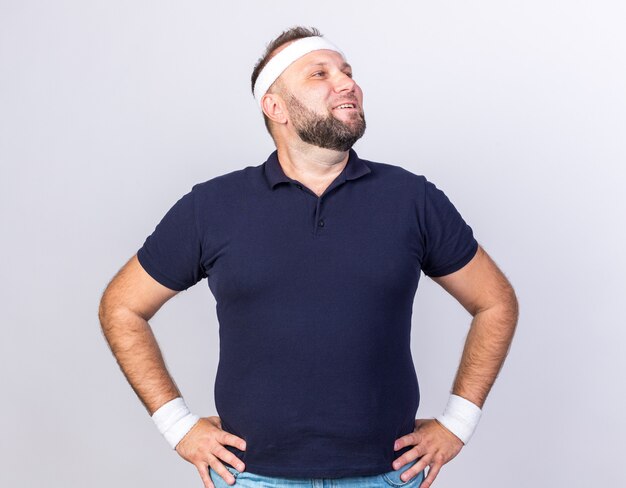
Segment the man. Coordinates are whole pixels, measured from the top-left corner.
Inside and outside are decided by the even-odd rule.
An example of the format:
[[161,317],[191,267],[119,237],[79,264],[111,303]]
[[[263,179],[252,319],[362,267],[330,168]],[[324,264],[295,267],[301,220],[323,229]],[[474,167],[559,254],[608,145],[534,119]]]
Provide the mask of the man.
[[[123,372],[168,441],[184,459],[194,464],[207,488],[236,482],[242,486],[324,486],[324,479],[333,479],[332,486],[430,486],[443,465],[455,457],[472,435],[487,396],[507,354],[517,321],[517,301],[511,286],[473,236],[472,231],[444,194],[432,183],[397,166],[363,160],[350,148],[364,134],[363,94],[343,54],[316,31],[298,27],[285,32],[270,44],[252,74],[252,90],[277,149],[263,164],[227,174],[197,185],[173,206],[139,250],[108,285],[101,302],[100,318],[105,335]],[[215,399],[219,417],[200,418],[190,413],[164,364],[161,354],[147,322],[168,299],[206,277],[216,299],[220,333],[220,358],[215,386]],[[436,419],[414,419],[420,397],[409,345],[412,306],[421,270],[451,294],[474,316],[446,411]]]

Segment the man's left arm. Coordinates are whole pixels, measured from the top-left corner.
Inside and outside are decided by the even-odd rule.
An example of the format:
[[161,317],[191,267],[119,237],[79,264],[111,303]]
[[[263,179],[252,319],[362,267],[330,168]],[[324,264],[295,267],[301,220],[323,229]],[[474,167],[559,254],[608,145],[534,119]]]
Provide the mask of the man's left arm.
[[[452,274],[431,278],[458,300],[473,318],[454,383],[452,393],[465,399],[482,408],[508,353],[518,319],[518,303],[512,286],[487,253],[479,246],[475,255],[469,263]],[[412,478],[429,465],[429,471],[420,488],[429,488],[442,467],[459,453],[464,444],[462,440],[435,419],[416,419],[414,432],[397,439],[394,449],[398,450],[409,445],[415,446],[394,461],[393,468],[397,469],[418,458],[422,458],[403,473],[401,478],[405,481]]]

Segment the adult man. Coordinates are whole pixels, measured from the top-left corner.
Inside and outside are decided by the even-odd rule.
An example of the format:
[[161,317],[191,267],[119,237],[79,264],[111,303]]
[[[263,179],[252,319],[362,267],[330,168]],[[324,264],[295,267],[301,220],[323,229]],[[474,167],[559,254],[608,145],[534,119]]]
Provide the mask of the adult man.
[[[314,30],[294,28],[276,38],[254,70],[252,88],[277,149],[264,164],[223,175],[196,186],[173,206],[135,256],[122,269],[107,288],[99,312],[104,332],[124,373],[165,436],[181,456],[196,466],[207,488],[224,482],[256,487],[267,481],[276,486],[300,485],[307,480],[333,478],[334,486],[420,485],[427,465],[431,468],[421,486],[429,488],[442,466],[458,453],[476,425],[483,404],[509,348],[517,318],[517,301],[507,280],[475,240],[471,230],[442,192],[424,178],[398,167],[360,159],[350,147],[364,134],[363,96],[342,53]],[[220,331],[220,361],[214,390],[219,416],[200,419],[189,412],[166,368],[147,322],[170,297],[200,281],[205,276],[216,299]],[[435,280],[474,316],[447,411],[436,420],[415,419],[419,394],[409,346],[412,304],[421,270]]]

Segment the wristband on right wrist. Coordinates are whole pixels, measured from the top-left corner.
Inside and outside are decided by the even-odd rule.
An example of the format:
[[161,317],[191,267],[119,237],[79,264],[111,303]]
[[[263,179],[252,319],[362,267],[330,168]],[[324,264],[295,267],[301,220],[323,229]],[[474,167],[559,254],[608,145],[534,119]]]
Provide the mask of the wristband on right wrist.
[[153,413],[151,417],[155,423],[160,432],[174,450],[177,445],[198,421],[199,416],[191,414],[182,397],[177,397],[163,405]]
[[476,428],[481,417],[482,411],[478,406],[466,399],[457,395],[452,394],[445,409],[443,414],[435,419],[460,439],[464,444],[468,443]]

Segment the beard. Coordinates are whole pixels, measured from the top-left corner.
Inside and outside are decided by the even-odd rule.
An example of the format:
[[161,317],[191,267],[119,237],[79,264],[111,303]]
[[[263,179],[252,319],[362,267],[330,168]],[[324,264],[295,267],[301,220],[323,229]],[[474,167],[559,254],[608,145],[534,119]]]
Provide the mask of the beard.
[[309,109],[304,105],[292,94],[288,93],[285,98],[294,127],[301,140],[318,147],[339,151],[347,151],[353,146],[355,142],[363,136],[366,126],[364,115],[362,111],[353,114],[353,116],[348,122],[344,122],[334,117],[332,113],[324,116]]

